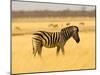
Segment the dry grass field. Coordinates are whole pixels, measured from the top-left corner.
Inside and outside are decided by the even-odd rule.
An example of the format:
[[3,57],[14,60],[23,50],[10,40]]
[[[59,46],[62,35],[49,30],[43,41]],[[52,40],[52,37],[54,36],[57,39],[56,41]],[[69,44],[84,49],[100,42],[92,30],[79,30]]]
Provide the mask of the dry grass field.
[[[57,71],[67,70],[71,70],[88,69],[95,69],[95,18],[82,17],[78,18],[74,18],[68,17],[70,18],[35,18],[31,19],[33,18],[26,19],[28,18],[13,19],[12,22],[12,73],[21,73],[38,72]],[[80,38],[80,43],[77,44],[72,38],[70,39],[69,39],[64,48],[65,48],[65,55],[61,55],[63,54],[61,52],[57,57],[56,54],[56,48],[47,48],[43,47],[43,50],[42,57],[39,57],[38,55],[35,57],[33,56],[32,51],[32,33],[39,30],[52,31],[60,31],[62,27],[63,28],[67,26],[67,25],[65,24],[70,23],[70,25],[74,25],[78,26],[80,30],[79,34]],[[52,24],[56,25],[57,23],[57,26],[51,26],[49,25]],[[83,23],[85,24],[82,24]]]

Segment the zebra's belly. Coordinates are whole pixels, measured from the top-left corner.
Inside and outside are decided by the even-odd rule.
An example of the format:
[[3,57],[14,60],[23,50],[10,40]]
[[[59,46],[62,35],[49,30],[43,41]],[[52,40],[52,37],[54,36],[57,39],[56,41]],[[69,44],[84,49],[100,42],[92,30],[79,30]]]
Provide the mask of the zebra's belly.
[[52,48],[58,46],[56,45],[42,45],[47,48]]

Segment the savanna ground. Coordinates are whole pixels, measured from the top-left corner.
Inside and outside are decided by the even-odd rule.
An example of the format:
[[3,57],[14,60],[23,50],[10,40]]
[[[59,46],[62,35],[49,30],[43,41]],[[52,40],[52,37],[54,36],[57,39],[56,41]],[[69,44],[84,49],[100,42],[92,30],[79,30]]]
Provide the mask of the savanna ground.
[[[12,22],[12,73],[22,73],[39,72],[56,71],[68,70],[72,70],[89,69],[95,69],[95,18],[88,17],[84,17],[76,18],[71,17],[67,18],[23,18],[13,19]],[[56,48],[47,48],[43,47],[42,57],[39,57],[38,55],[35,57],[33,56],[32,51],[32,33],[39,30],[50,31],[60,31],[62,27],[63,28],[67,26],[66,23],[70,23],[70,25],[74,25],[78,26],[80,30],[79,34],[80,38],[80,43],[78,44],[71,38],[66,44],[64,48],[65,50],[65,55],[62,55],[61,51],[60,53],[57,57],[56,54]],[[54,24],[54,25],[58,24],[57,26],[53,26],[50,24]]]

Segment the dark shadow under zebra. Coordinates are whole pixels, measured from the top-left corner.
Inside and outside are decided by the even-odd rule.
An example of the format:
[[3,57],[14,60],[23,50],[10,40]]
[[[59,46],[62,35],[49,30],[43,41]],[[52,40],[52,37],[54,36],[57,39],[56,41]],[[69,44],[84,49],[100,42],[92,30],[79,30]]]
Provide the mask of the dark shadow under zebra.
[[42,31],[38,31],[34,33],[33,34],[32,41],[33,49],[33,53],[35,57],[37,53],[41,56],[42,52],[42,48],[43,46],[49,48],[57,47],[56,55],[58,55],[60,50],[62,51],[63,55],[65,54],[64,47],[64,46],[68,39],[70,39],[72,36],[74,40],[78,43],[79,43],[80,39],[78,32],[79,32],[79,28],[76,26],[71,26],[61,29],[61,31],[59,32],[50,32]]

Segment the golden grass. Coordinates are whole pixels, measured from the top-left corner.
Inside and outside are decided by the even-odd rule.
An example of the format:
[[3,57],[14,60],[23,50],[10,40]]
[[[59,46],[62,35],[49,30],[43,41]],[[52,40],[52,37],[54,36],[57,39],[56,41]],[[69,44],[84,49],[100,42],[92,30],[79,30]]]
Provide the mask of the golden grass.
[[[84,17],[80,18],[82,17],[78,18],[75,18],[71,17],[69,18],[27,18],[29,19],[25,18],[22,18],[14,19],[12,23],[12,33],[13,35],[20,34],[31,34],[35,31],[39,30],[54,31],[59,31],[63,28],[68,26],[65,24],[70,23],[70,25],[74,25],[79,27],[80,31],[94,31],[95,29],[95,18],[91,18],[87,17],[86,18]],[[53,27],[51,26],[50,28],[50,24],[58,24],[58,27]],[[81,23],[84,23],[84,25],[79,24]]]

